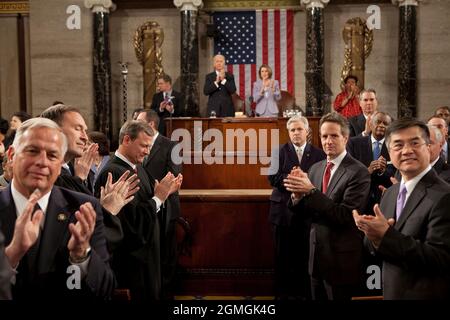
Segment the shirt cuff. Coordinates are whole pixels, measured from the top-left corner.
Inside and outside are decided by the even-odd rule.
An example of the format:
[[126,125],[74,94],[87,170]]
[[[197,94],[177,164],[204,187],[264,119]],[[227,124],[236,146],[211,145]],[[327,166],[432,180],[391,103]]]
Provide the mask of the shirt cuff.
[[72,263],[69,257],[69,261],[71,264],[72,265],[78,266],[80,270],[80,275],[82,280],[83,279],[87,276],[88,267],[91,257],[92,256],[88,256],[83,262],[79,263]]
[[227,81],[226,79],[223,79],[221,82],[222,85],[225,85]]
[[[11,285],[15,285],[16,283],[16,276],[18,273],[17,268],[18,266],[15,268],[10,267],[10,271],[8,272],[10,277],[10,283]],[[9,262],[8,265],[9,266]]]
[[219,85],[217,82],[214,82],[215,85],[218,89]]
[[295,198],[294,194],[292,192],[291,197],[292,203],[294,206],[298,204],[300,202],[301,198]]
[[160,208],[162,204],[162,202],[158,197],[154,196],[152,199],[155,201],[156,205],[156,212],[159,212]]

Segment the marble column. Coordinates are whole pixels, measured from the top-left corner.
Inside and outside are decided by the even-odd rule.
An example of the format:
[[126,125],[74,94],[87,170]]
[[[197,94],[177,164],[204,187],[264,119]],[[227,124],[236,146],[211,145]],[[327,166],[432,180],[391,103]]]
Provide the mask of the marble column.
[[112,127],[112,114],[111,91],[111,68],[110,55],[109,32],[109,11],[115,7],[111,0],[85,0],[85,6],[93,11],[93,33],[94,37],[93,54],[94,92],[95,97],[94,102],[94,130],[100,131],[106,134],[111,142],[113,138]]
[[181,92],[184,96],[185,103],[182,107],[182,115],[187,116],[199,116],[199,100],[198,83],[199,63],[198,59],[199,55],[198,32],[198,9],[203,5],[202,0],[174,0],[174,5],[180,9],[181,17],[181,88]]
[[305,83],[306,104],[305,111],[307,116],[319,116],[323,115],[324,109],[324,72],[323,68],[324,58],[324,19],[323,12],[325,7],[329,0],[301,0],[301,4],[306,6],[306,60]]
[[416,34],[416,17],[417,13],[416,12],[419,0],[392,0],[393,4],[399,5],[399,40],[398,63],[398,117],[415,117],[417,113],[417,87],[416,83],[417,77],[416,46],[417,41]]

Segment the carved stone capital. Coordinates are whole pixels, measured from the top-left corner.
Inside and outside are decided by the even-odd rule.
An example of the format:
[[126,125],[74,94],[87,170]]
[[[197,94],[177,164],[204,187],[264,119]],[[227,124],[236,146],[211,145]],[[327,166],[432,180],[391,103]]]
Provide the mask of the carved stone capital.
[[116,9],[116,5],[111,1],[113,0],[85,0],[84,3],[85,7],[92,10],[94,13],[99,12],[110,13],[108,12],[113,11]]
[[403,6],[417,6],[420,4],[418,3],[424,0],[392,0],[392,2],[394,5]]
[[309,8],[322,8],[322,9],[331,1],[329,0],[301,0],[301,4],[305,6],[306,6],[307,10]]
[[180,11],[187,11],[189,10],[198,11],[199,8],[203,7],[203,1],[201,0],[174,0],[173,2],[176,7],[180,9]]

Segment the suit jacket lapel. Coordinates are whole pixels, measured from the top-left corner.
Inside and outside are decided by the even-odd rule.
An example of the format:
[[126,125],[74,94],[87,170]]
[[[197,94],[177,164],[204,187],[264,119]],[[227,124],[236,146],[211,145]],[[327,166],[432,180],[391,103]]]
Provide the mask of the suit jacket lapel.
[[[288,162],[300,165],[298,159],[297,153],[296,153],[294,145],[291,143],[289,143],[288,147],[289,149],[289,153],[288,151],[287,155],[291,161]],[[302,160],[303,162],[303,159]]]
[[366,141],[365,146],[366,144],[366,149],[362,156],[363,156],[363,160],[365,157],[365,161],[363,161],[364,165],[366,162],[368,167],[373,160],[373,152],[372,147],[371,136],[367,136],[365,140]]
[[363,130],[364,132],[366,120],[363,114],[360,114],[358,117],[358,122],[362,133]]
[[326,194],[326,195],[330,196],[333,191],[333,190],[337,185],[338,182],[346,171],[347,162],[348,158],[349,155],[347,154],[344,158],[334,174],[333,175],[329,183]]
[[325,170],[327,162],[326,160],[322,160],[318,166],[319,166],[318,170],[317,170],[314,172],[312,172],[311,181],[313,185],[320,189],[320,191],[322,191],[322,187],[323,177]]
[[161,140],[161,134],[159,134],[157,138],[154,142],[152,146],[149,154],[147,158],[146,163],[149,161],[156,155],[160,148]]
[[386,144],[385,140],[382,145],[381,152],[380,154],[387,160],[385,161],[390,161],[390,158],[388,150]]
[[310,161],[311,151],[310,153],[311,148],[309,144],[307,143],[304,149],[301,162],[300,165],[302,168],[307,167],[308,162]]
[[11,193],[11,184],[0,194],[1,199],[1,203],[4,205],[0,209],[1,218],[0,219],[2,225],[0,225],[2,231],[3,231],[5,239],[5,244],[9,244],[11,242],[14,232],[15,223],[17,216],[16,209]]
[[388,189],[390,190],[389,197],[389,199],[387,194],[386,197],[386,206],[385,209],[384,207],[382,212],[386,219],[392,218],[395,219],[396,217],[396,199],[399,191],[400,183],[398,183],[393,185]]
[[[433,182],[431,178],[434,174],[436,177],[436,173],[431,169],[417,184],[413,191],[409,197],[403,209],[399,219],[396,223],[395,226],[396,229],[400,230],[408,218],[410,216],[426,194],[426,190]],[[398,191],[397,194],[398,196]]]
[[59,188],[54,187],[50,196],[48,206],[45,215],[45,220],[44,229],[42,234],[42,238],[40,243],[38,269],[38,273],[44,273],[50,270],[55,259],[54,258],[61,243],[68,243],[62,239],[66,233],[70,235],[68,228],[69,221],[75,223],[76,221],[74,213],[79,208],[70,208],[70,206],[62,194]]

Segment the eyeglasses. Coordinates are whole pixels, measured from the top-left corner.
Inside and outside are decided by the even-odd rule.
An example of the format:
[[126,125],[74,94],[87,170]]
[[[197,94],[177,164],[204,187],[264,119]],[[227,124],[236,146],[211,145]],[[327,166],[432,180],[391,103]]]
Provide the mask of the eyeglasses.
[[420,148],[423,145],[427,145],[427,143],[426,142],[418,141],[412,141],[407,143],[403,142],[397,142],[389,146],[390,149],[396,151],[400,151],[404,149],[407,145],[412,149],[416,150]]

